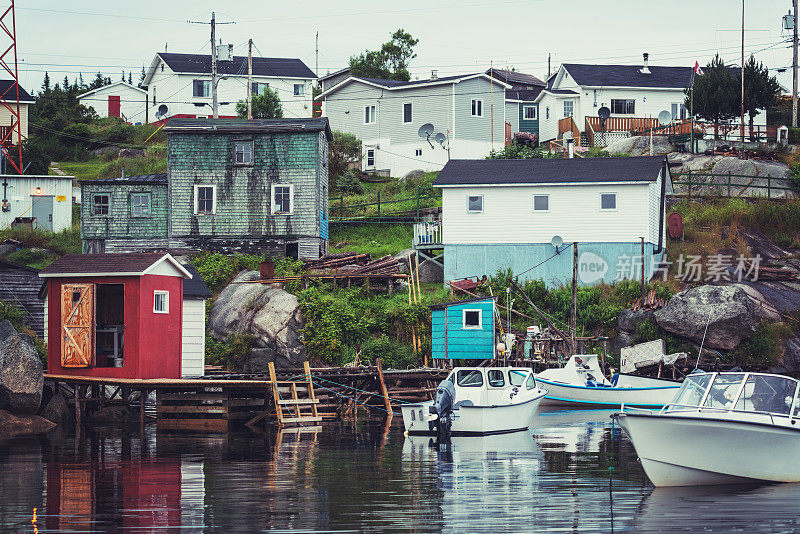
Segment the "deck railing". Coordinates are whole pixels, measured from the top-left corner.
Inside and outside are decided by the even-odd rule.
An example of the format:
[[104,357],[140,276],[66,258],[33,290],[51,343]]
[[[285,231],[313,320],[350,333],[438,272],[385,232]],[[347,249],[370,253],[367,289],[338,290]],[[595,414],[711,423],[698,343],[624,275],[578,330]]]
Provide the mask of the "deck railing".
[[572,116],[559,119],[558,124],[558,137],[562,138],[564,133],[571,132],[576,144],[580,147],[580,131],[577,126]]
[[417,223],[413,225],[413,238],[412,242],[413,248],[429,248],[433,246],[442,244],[442,225],[438,222],[425,222],[423,223]]
[[[684,197],[690,200],[693,196],[697,198],[704,197],[722,198],[764,196],[768,198],[784,198],[792,196],[797,190],[790,185],[786,185],[789,179],[781,177],[746,175],[728,173],[724,174],[718,174],[689,171],[685,173],[672,173],[672,182],[675,190],[670,197]],[[761,195],[742,195],[747,189],[759,191]],[[692,187],[703,187],[704,193],[692,192]],[[783,192],[783,197],[773,194]],[[760,181],[760,184],[755,184],[756,180]],[[765,180],[767,185],[762,185]]]
[[421,215],[429,208],[441,206],[441,195],[431,187],[418,187],[415,196],[390,200],[382,200],[380,190],[376,194],[376,201],[350,204],[345,204],[344,196],[330,199],[330,222],[356,221],[379,222],[383,219],[398,219],[419,221]]
[[605,122],[604,126],[601,128],[601,120],[599,116],[587,116],[586,120],[594,131],[604,131],[608,132],[617,131],[632,132],[641,130],[654,128],[659,126],[658,120],[654,118],[636,117],[609,117]]

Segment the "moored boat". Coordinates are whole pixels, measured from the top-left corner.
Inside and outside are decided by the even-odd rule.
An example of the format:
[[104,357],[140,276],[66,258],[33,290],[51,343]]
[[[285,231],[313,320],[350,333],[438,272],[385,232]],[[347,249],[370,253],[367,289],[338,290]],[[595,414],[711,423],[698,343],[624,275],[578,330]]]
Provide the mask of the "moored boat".
[[625,405],[640,407],[661,407],[671,401],[680,386],[679,382],[666,379],[657,379],[619,373],[614,375],[611,381],[605,378],[599,366],[597,356],[593,354],[572,355],[564,367],[556,369],[548,369],[536,374],[534,379],[549,391],[542,404],[547,405],[578,406],[592,407]]
[[687,377],[674,400],[657,412],[623,410],[613,416],[631,440],[647,475],[656,486],[676,486],[770,482],[800,482],[800,464],[796,461],[800,453],[800,403],[797,380],[779,375],[735,372],[715,373],[699,372]]
[[536,383],[531,369],[507,367],[459,367],[453,369],[446,379],[437,388],[436,399],[427,402],[401,405],[405,430],[410,434],[419,434],[445,436],[487,435],[507,433],[528,429],[541,401],[547,392]]

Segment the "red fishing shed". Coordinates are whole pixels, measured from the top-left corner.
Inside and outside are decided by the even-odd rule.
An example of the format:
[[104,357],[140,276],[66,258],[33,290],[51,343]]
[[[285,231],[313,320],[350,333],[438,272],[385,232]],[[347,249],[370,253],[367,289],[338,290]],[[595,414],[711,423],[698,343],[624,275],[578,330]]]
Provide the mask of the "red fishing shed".
[[183,281],[193,277],[180,263],[167,253],[129,253],[125,254],[100,254],[66,255],[38,273],[46,281],[48,348],[48,372],[52,374],[114,378],[181,378]]

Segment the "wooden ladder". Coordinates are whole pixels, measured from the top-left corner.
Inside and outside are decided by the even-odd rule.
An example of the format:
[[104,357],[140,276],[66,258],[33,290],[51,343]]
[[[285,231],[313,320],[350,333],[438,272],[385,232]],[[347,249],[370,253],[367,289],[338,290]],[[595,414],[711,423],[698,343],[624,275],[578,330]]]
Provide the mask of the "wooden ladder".
[[315,425],[322,421],[322,417],[318,414],[317,405],[319,401],[315,395],[308,361],[304,362],[305,381],[277,381],[274,363],[269,361],[268,367],[272,389],[275,412],[279,428],[286,426],[300,426]]

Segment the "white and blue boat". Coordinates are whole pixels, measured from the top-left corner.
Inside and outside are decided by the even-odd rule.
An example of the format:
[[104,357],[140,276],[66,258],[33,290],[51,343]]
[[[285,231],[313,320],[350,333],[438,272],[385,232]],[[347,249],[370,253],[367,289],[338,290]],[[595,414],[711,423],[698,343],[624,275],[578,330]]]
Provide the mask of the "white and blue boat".
[[564,367],[556,369],[548,369],[536,374],[534,379],[548,392],[541,405],[548,405],[594,407],[609,406],[662,407],[672,401],[680,386],[680,382],[666,379],[658,379],[620,373],[613,375],[611,382],[605,378],[599,366],[597,356],[593,354],[572,355]]

